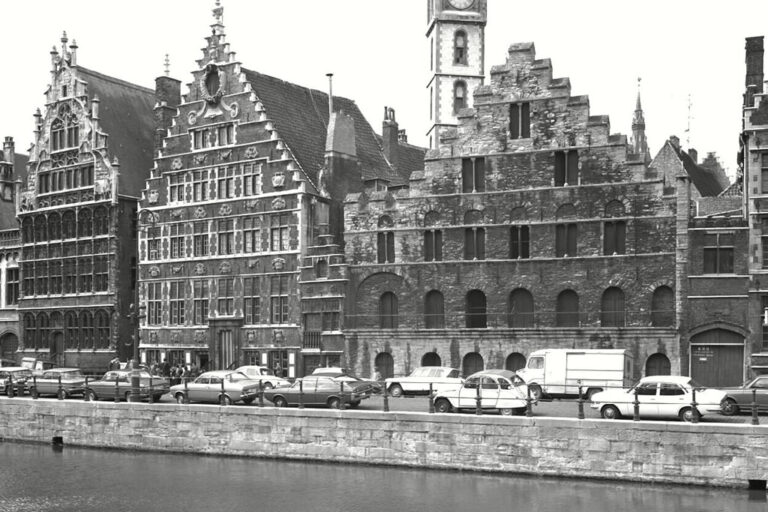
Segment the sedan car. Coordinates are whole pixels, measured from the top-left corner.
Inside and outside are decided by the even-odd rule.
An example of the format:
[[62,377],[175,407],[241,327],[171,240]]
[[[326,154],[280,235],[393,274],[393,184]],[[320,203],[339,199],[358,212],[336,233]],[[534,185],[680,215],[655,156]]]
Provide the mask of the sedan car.
[[523,414],[527,406],[527,385],[515,372],[506,370],[484,370],[471,375],[462,383],[453,385],[445,384],[440,385],[434,397],[435,411],[440,412],[458,411],[462,409],[471,409],[476,410],[479,396],[481,410],[498,410],[501,415]]
[[223,370],[221,371],[210,371],[202,374],[193,381],[186,384],[178,384],[171,387],[170,391],[177,403],[200,402],[218,403],[222,405],[230,405],[236,402],[251,404],[259,394],[260,386],[259,381],[251,379],[242,372]]
[[28,381],[31,381],[33,374],[29,368],[18,366],[14,366],[10,367],[4,367],[0,368],[0,385],[7,396],[24,394],[28,388]]
[[334,378],[339,381],[362,383],[367,383],[371,385],[373,393],[379,393],[382,391],[383,387],[382,383],[378,381],[369,379],[365,379],[358,377],[351,372],[343,368],[337,367],[319,367],[313,371],[312,376],[326,376]]
[[79,368],[56,368],[42,371],[41,375],[34,378],[28,383],[31,396],[47,396],[45,395],[57,396],[63,399],[78,395],[82,396],[85,391],[85,377]]
[[459,370],[450,367],[428,366],[414,369],[409,376],[389,378],[385,379],[385,385],[387,390],[391,396],[396,397],[408,394],[414,395],[419,394],[428,394],[432,383],[434,391],[435,385],[450,384],[460,384],[464,381],[460,378]]
[[264,397],[278,407],[297,405],[301,402],[305,405],[320,406],[327,406],[331,408],[341,408],[342,404],[351,408],[356,408],[362,400],[370,397],[372,392],[372,385],[364,382],[360,383],[340,381],[326,376],[308,376],[298,380],[289,387],[285,388],[276,388],[265,392]]
[[[129,402],[133,393],[132,386],[132,370],[113,370],[105,373],[102,379],[88,382],[88,386],[85,392],[89,400],[94,401],[104,399],[110,399],[114,400],[116,396],[118,400],[124,399]],[[163,395],[169,391],[169,386],[168,379],[161,377],[151,375],[147,372],[142,370],[139,372],[140,382],[139,390],[140,392],[140,400],[147,399],[151,396],[155,402]]]
[[753,391],[755,391],[754,398],[756,402],[758,413],[763,413],[768,412],[768,375],[760,375],[738,388],[734,389],[724,389],[726,395],[721,412],[725,415],[733,415],[742,412],[751,412],[753,401]]
[[288,386],[292,383],[284,378],[276,376],[273,371],[265,367],[256,365],[248,365],[238,367],[233,371],[243,373],[250,379],[262,382],[264,389],[270,389],[276,387],[283,387]]
[[612,389],[593,394],[591,407],[599,411],[604,419],[616,419],[625,416],[632,417],[634,412],[635,395],[639,404],[639,416],[644,417],[676,417],[683,421],[692,421],[694,413],[691,404],[693,400],[692,389],[696,389],[695,397],[698,411],[700,415],[721,411],[722,403],[726,395],[723,391],[712,389],[705,389],[689,377],[679,376],[654,376],[642,378],[635,386],[629,389]]

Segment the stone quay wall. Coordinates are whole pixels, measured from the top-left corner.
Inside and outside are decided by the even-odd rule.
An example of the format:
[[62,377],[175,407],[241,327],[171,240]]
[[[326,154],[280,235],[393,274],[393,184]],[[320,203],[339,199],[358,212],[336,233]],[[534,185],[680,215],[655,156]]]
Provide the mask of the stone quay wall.
[[0,441],[50,442],[58,436],[64,444],[91,447],[355,463],[554,476],[734,487],[747,487],[749,480],[768,480],[768,427],[739,424],[690,424],[673,422],[582,420],[568,418],[504,417],[496,415],[440,414],[313,409],[284,409],[256,407],[61,401],[1,398],[0,403]]

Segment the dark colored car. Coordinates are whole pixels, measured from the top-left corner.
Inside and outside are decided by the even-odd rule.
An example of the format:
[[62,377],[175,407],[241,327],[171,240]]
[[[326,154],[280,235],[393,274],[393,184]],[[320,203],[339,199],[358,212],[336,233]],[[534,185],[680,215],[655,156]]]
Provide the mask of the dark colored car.
[[755,397],[758,413],[764,413],[768,412],[768,375],[760,375],[738,388],[734,389],[722,389],[726,392],[726,396],[722,403],[721,413],[725,415],[733,415],[742,412],[752,412],[753,390],[755,391]]
[[300,403],[300,394],[304,394],[301,400],[304,405],[317,406],[327,406],[331,408],[341,408],[343,403],[345,407],[356,408],[362,400],[370,397],[373,389],[370,383],[362,382],[339,381],[331,377],[314,375],[298,379],[291,386],[264,391],[264,397],[278,407],[294,406]]
[[79,368],[56,368],[42,371],[41,375],[35,377],[28,382],[29,392],[34,396],[47,396],[45,395],[59,396],[63,399],[73,396],[83,396],[85,389],[85,377]]
[[371,385],[373,393],[381,393],[383,387],[383,383],[375,380],[365,379],[358,377],[349,371],[339,367],[322,367],[314,369],[312,376],[325,376],[333,378],[340,381],[359,383],[367,383]]
[[31,370],[27,368],[18,366],[14,366],[12,367],[4,367],[0,368],[0,384],[4,393],[9,396],[14,395],[23,395],[28,389],[28,385],[31,381],[33,375]]
[[[108,372],[99,380],[89,381],[87,390],[88,398],[93,401],[98,400],[109,399],[114,400],[116,395],[119,400],[131,401],[132,392],[132,370],[113,370]],[[164,394],[169,393],[169,384],[168,379],[156,376],[151,376],[147,371],[140,371],[140,400],[147,399],[151,395],[156,402]]]

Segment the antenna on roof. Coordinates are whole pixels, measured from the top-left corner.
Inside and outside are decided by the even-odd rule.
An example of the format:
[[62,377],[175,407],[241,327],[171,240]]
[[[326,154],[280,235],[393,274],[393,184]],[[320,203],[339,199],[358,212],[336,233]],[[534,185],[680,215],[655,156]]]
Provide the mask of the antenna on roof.
[[686,134],[686,147],[690,149],[690,133],[691,129],[692,111],[692,105],[691,96],[689,92],[688,99],[688,108],[687,125],[687,129],[685,130]]
[[166,76],[169,76],[170,72],[170,65],[169,54],[165,53],[164,66],[164,72]]
[[333,111],[333,90],[332,83],[333,73],[327,73],[326,76],[328,77],[329,83],[329,119],[331,115],[332,117]]

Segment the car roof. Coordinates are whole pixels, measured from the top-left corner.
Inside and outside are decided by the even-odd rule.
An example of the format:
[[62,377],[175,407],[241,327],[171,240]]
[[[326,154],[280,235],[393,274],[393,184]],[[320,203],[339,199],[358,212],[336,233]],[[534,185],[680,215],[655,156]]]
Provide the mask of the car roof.
[[658,375],[640,378],[640,383],[651,382],[661,382],[665,383],[686,384],[690,382],[691,378],[692,377],[684,376]]
[[233,373],[238,373],[237,370],[212,370],[214,371],[209,371],[204,373],[199,376],[204,376],[208,377],[215,376],[224,376],[229,375]]
[[503,369],[486,369],[475,373],[470,375],[468,378],[490,375],[493,376],[500,376],[508,379],[512,379],[517,373],[514,371]]
[[27,370],[31,370],[30,368],[19,366],[16,366],[12,367],[0,367],[0,371],[10,371]]
[[46,369],[43,371],[48,372],[64,372],[77,371],[81,371],[81,369],[80,368],[72,367],[68,367],[64,368],[62,367],[58,367],[56,368],[52,368]]
[[422,366],[420,367],[414,368],[414,370],[417,369],[426,368],[433,369],[452,370],[457,370],[457,369],[452,367],[438,366]]

